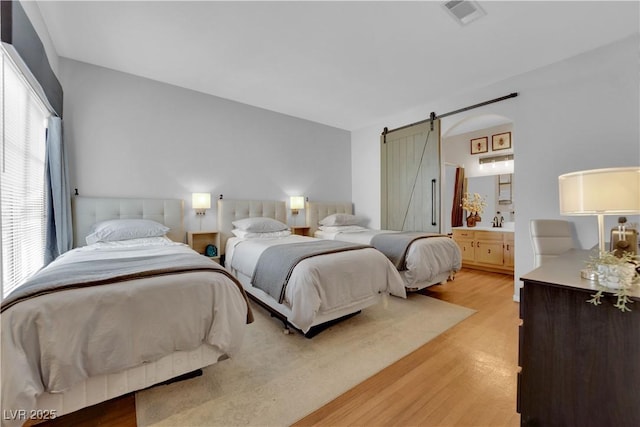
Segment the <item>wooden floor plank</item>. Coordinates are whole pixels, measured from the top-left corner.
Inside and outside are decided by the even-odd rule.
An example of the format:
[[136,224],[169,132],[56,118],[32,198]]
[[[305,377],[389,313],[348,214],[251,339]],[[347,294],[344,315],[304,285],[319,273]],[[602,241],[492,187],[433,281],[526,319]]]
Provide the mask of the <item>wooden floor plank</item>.
[[[477,310],[476,313],[397,362],[297,422],[293,426],[457,426],[518,426],[521,420],[516,411],[516,385],[518,338],[518,304],[513,301],[513,276],[463,269],[452,282],[431,287],[421,292],[426,295]],[[135,399],[130,395],[64,416],[52,422],[39,423],[37,427],[77,426],[136,427]]]

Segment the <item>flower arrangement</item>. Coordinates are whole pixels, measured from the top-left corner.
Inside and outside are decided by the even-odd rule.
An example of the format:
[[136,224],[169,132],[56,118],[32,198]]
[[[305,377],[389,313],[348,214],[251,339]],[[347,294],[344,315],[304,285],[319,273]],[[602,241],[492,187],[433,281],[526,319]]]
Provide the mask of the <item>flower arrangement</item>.
[[596,256],[591,257],[586,266],[594,272],[597,280],[598,290],[596,294],[591,295],[591,299],[586,301],[597,306],[602,303],[603,292],[608,289],[615,290],[614,294],[617,298],[616,302],[613,306],[624,312],[632,310],[626,305],[633,302],[629,297],[629,289],[633,287],[640,279],[640,275],[637,270],[638,265],[637,260],[638,257],[631,253],[627,252],[623,252],[620,256],[616,256],[614,252],[605,252],[600,253]]
[[486,206],[486,202],[484,198],[477,193],[474,193],[472,197],[467,191],[462,199],[462,208],[470,212],[474,212],[479,214],[483,213],[484,209]]

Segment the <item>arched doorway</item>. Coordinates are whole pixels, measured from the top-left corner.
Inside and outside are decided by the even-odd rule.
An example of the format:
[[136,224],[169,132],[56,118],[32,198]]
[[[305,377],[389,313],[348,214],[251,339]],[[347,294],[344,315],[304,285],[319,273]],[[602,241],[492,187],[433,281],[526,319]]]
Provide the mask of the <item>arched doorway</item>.
[[[495,114],[478,114],[467,116],[456,121],[450,120],[442,123],[442,158],[443,164],[442,215],[443,233],[451,233],[451,216],[454,203],[454,185],[457,168],[464,168],[467,192],[477,192],[488,198],[487,208],[481,225],[490,226],[493,218],[499,211],[506,223],[512,223],[515,219],[515,205],[512,200],[515,187],[514,160],[502,160],[508,155],[513,155],[515,138],[513,122],[510,118]],[[501,136],[508,137],[508,144],[497,144]],[[500,185],[500,180],[509,182],[509,186],[504,183]],[[475,145],[472,150],[472,139]],[[501,159],[496,161],[490,159]]]

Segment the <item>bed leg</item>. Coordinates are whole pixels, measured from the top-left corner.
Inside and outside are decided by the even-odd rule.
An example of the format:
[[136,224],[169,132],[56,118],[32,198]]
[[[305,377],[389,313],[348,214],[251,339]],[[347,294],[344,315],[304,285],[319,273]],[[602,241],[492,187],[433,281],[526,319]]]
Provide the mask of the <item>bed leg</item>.
[[288,335],[291,334],[291,331],[289,327],[289,323],[284,319],[280,319],[283,323],[283,333],[284,335]]

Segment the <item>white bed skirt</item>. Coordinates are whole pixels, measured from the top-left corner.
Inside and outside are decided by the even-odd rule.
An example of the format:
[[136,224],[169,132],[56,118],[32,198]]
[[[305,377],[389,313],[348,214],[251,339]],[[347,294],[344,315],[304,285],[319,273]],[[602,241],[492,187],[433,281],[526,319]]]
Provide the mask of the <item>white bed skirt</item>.
[[135,391],[143,389],[204,367],[214,364],[220,360],[224,354],[208,344],[204,344],[192,351],[179,351],[168,355],[154,362],[113,374],[91,377],[80,383],[75,384],[72,388],[62,393],[50,393],[46,392],[37,399],[35,410],[45,411],[49,414],[55,413],[57,417]]
[[[246,293],[249,294],[288,319],[292,317],[291,309],[287,305],[278,303],[270,295],[258,288],[254,287],[251,283],[251,278],[231,268],[231,271],[244,287]],[[370,298],[351,304],[347,307],[326,313],[318,313],[310,327],[319,325],[357,312],[370,306],[380,303],[383,299],[388,297],[385,293],[372,295]],[[290,320],[286,320],[297,329],[303,329]]]

